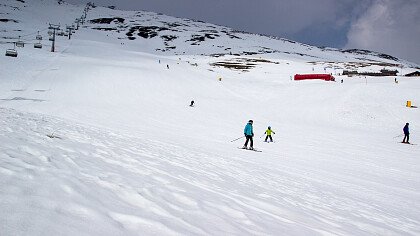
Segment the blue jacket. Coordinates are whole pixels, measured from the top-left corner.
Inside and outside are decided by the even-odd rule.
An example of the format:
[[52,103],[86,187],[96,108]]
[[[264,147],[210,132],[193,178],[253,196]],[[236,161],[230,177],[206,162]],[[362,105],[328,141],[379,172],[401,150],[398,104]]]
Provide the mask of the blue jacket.
[[409,134],[409,128],[406,124],[406,127],[405,125],[403,129],[404,133],[405,134]]
[[249,123],[245,126],[244,133],[246,136],[252,136],[253,134],[253,128],[251,123]]

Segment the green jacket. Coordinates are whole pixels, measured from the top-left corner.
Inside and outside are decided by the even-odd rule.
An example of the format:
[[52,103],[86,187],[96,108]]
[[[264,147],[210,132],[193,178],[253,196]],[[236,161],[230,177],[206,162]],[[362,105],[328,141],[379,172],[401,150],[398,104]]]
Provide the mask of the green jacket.
[[270,129],[267,129],[265,132],[265,134],[270,135],[273,133],[274,134],[276,133]]

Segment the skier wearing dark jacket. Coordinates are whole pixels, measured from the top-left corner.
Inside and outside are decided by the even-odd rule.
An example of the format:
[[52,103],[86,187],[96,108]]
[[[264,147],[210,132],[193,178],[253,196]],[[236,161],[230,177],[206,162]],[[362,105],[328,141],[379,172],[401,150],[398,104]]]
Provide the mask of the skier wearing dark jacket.
[[250,141],[250,150],[253,150],[253,135],[254,137],[253,128],[253,120],[249,120],[246,126],[245,125],[244,134],[246,138],[246,141],[243,147],[243,149],[247,149],[248,142]]
[[402,142],[405,143],[409,143],[409,123],[406,123],[406,124],[403,129],[404,134],[404,138]]

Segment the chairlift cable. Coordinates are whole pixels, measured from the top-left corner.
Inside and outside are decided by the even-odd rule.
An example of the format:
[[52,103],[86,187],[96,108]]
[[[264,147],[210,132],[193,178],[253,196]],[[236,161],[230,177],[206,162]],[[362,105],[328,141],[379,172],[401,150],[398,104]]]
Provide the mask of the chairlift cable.
[[29,36],[39,34],[37,33],[43,32],[49,29],[47,28],[40,30],[34,33],[32,33],[21,36],[21,38],[24,38]]

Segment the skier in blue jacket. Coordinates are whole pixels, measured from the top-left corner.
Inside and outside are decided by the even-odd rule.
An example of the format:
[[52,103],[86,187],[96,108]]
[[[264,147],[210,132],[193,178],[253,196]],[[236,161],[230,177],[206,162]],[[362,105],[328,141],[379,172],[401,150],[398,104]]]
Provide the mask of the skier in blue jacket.
[[[406,123],[406,124],[403,129],[404,134],[404,138],[402,142],[404,143],[408,143],[409,145],[409,123]],[[406,140],[407,138],[407,142]]]
[[253,120],[249,120],[246,126],[245,125],[244,134],[246,138],[246,141],[243,147],[243,149],[247,149],[248,142],[250,141],[250,150],[253,150],[253,135],[254,137],[253,128]]

